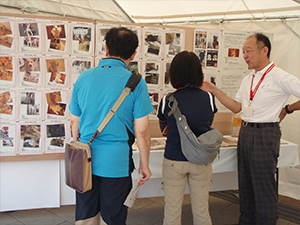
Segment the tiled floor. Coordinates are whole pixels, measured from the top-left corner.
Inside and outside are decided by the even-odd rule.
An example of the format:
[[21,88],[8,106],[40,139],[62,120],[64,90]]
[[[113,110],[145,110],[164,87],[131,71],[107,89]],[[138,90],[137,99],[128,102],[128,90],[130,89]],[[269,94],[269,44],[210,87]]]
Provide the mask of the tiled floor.
[[[75,220],[74,218],[75,214],[75,206],[63,206],[59,208],[29,210],[10,212],[0,213],[0,225],[22,225],[24,224],[29,225],[69,225],[74,224]],[[129,210],[127,224],[130,225],[161,225],[163,220],[163,208],[164,202],[163,197],[157,197],[153,198],[143,198],[137,199],[133,207]],[[223,225],[236,224],[238,223],[239,209],[239,205],[210,195],[209,201],[211,218],[214,225]],[[190,195],[185,195],[183,206],[182,221],[182,225],[192,225],[192,217],[190,199]],[[295,223],[279,218],[277,225],[295,225],[300,223]]]

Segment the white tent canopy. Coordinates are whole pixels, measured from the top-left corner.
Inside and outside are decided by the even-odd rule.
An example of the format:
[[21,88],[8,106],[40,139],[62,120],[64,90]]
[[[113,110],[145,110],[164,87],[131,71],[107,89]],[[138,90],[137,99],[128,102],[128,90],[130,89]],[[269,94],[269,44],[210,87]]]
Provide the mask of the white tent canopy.
[[208,0],[130,0],[41,0],[1,0],[0,4],[1,12],[44,14],[76,17],[100,20],[145,23],[160,23],[164,24],[169,23],[187,22],[191,23],[196,22],[209,22],[216,23],[233,20],[245,20],[295,18],[300,18],[300,0]]
[[[273,34],[272,52],[271,57],[275,64],[290,73],[300,78],[300,0],[181,0],[111,0],[0,0],[0,13],[10,13],[25,14],[55,16],[61,16],[83,18],[96,20],[121,22],[161,24],[165,25],[174,24],[178,25],[204,29],[227,30],[253,32],[264,32]],[[279,194],[281,194],[300,199],[300,166],[293,169],[286,168],[281,169]],[[281,122],[282,138],[300,145],[300,112],[298,111],[289,115]],[[292,97],[287,101],[290,103],[297,101],[297,98]]]

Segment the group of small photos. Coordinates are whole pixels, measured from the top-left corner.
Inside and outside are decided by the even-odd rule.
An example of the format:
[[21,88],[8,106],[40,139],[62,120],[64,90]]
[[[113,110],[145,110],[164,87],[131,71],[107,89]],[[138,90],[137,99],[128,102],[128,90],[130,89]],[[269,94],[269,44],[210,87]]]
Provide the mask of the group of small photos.
[[194,34],[194,50],[195,54],[197,54],[200,59],[203,68],[218,68],[219,51],[220,47],[221,31],[219,30],[203,30],[195,29]]
[[[64,152],[65,145],[71,138],[68,106],[71,96],[72,89],[79,75],[85,70],[93,67],[98,64],[101,59],[105,57],[105,35],[111,27],[120,26],[115,24],[100,24],[77,22],[44,20],[40,19],[5,17],[0,17],[0,144],[0,155],[8,155],[56,152]],[[168,71],[172,58],[178,53],[184,49],[185,39],[185,31],[178,29],[168,29],[133,26],[126,26],[137,34],[139,39],[139,44],[135,58],[130,64],[129,70],[138,70],[148,84],[149,94],[154,110],[152,117],[155,117],[159,102],[163,95],[173,90],[170,81]]]

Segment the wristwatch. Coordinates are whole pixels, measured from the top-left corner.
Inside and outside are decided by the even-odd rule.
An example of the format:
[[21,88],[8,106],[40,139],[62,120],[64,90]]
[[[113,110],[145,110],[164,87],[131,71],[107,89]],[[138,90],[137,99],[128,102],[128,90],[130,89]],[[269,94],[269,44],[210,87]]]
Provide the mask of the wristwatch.
[[295,111],[290,111],[288,108],[289,104],[288,103],[285,107],[285,110],[287,114],[290,114],[294,112]]

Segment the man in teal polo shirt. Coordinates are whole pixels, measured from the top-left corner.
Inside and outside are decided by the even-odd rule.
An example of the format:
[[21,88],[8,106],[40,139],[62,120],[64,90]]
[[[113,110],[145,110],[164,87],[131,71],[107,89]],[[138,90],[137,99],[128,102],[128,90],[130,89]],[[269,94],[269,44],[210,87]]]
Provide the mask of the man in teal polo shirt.
[[[91,143],[92,161],[93,185],[92,190],[82,194],[76,192],[76,224],[99,224],[100,212],[103,219],[108,225],[121,225],[126,224],[127,212],[127,208],[123,204],[132,186],[131,173],[134,169],[131,146],[134,141],[134,133],[137,139],[140,153],[140,164],[139,173],[143,175],[139,185],[143,184],[150,178],[151,174],[148,164],[149,162],[150,134],[148,116],[153,110],[149,96],[147,86],[145,81],[142,78],[135,90],[128,95],[116,113],[95,140]],[[105,38],[106,42],[106,58],[101,60],[97,67],[84,71],[79,77],[75,83],[70,104],[72,134],[74,139],[80,136],[80,141],[87,144],[98,127],[118,98],[121,94],[131,74],[127,67],[130,61],[134,58],[138,44],[138,39],[135,33],[124,27],[110,29]]]

